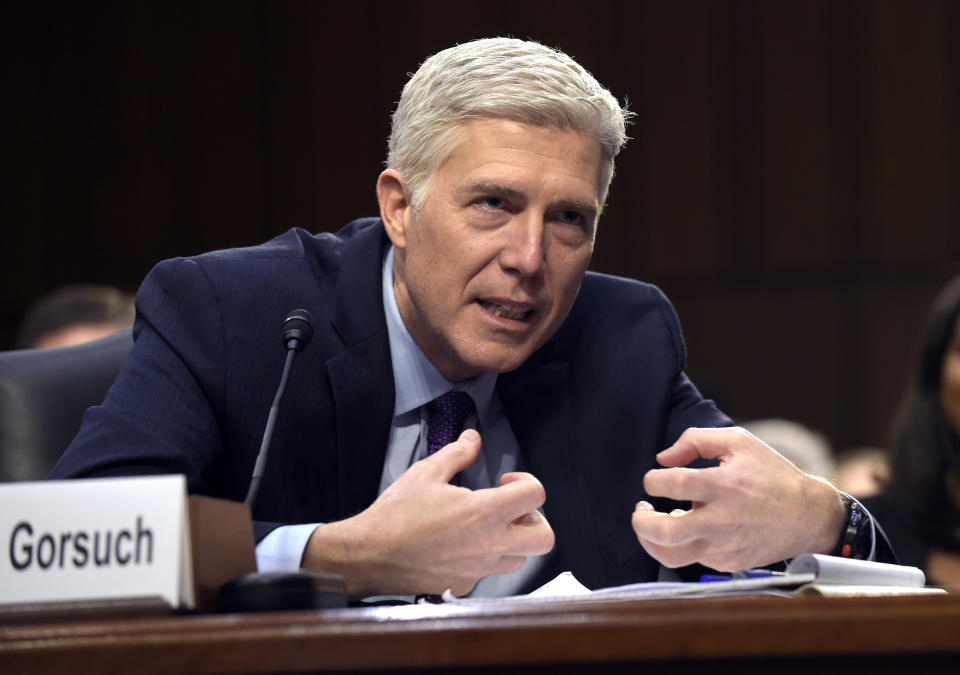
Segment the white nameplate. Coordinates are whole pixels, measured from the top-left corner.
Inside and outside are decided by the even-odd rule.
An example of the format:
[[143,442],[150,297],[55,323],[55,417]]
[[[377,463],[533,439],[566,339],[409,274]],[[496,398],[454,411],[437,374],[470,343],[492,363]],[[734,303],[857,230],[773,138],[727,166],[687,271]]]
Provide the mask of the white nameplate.
[[173,607],[195,607],[185,480],[183,476],[144,477],[13,483],[0,485],[0,532],[3,548],[0,565],[0,603],[92,600],[160,596]]

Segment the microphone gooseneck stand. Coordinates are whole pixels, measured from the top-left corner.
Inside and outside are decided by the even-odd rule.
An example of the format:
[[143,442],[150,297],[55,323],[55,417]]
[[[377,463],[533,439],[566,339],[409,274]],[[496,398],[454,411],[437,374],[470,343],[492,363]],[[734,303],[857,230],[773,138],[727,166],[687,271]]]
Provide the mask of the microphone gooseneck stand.
[[[242,612],[275,611],[345,607],[347,600],[344,579],[338,574],[299,570],[250,573],[227,583],[219,591],[216,608],[221,612]],[[307,345],[313,334],[311,314],[305,309],[295,309],[284,319],[282,336],[287,352],[280,382],[271,407],[245,501],[252,511],[259,489],[269,450],[281,400],[285,389],[295,355]]]

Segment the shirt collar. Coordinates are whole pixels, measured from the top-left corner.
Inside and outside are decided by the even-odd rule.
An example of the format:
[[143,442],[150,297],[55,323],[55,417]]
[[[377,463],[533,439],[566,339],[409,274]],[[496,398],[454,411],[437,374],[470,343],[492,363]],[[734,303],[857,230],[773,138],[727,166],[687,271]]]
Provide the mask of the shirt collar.
[[391,244],[385,256],[382,271],[382,294],[389,339],[395,388],[395,400],[394,417],[416,409],[443,394],[455,388],[469,394],[473,400],[482,424],[486,418],[497,377],[496,373],[488,372],[466,381],[454,383],[446,379],[426,356],[409,333],[399,312],[393,287],[393,270],[394,248]]

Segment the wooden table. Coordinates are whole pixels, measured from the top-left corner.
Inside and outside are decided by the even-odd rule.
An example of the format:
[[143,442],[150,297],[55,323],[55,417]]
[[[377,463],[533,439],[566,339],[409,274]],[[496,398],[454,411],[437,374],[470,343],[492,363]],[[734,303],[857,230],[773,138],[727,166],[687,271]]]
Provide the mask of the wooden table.
[[519,608],[475,607],[456,609],[454,615],[442,616],[443,608],[421,606],[231,615],[205,615],[73,620],[0,625],[0,672],[211,673],[456,669],[465,672],[502,668],[511,672],[581,672],[716,673],[764,672],[773,675],[794,672],[895,672],[899,673],[960,672],[960,595],[877,598],[749,597],[538,605]]

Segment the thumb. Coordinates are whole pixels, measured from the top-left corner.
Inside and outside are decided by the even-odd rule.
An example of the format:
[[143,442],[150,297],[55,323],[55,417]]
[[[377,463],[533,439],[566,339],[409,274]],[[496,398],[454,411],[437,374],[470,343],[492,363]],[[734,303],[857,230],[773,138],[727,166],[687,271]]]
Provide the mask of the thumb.
[[448,482],[457,474],[473,464],[479,454],[481,446],[481,438],[478,432],[472,429],[465,429],[457,440],[445,446],[433,454],[423,459],[421,463],[424,467],[429,469],[430,475],[443,482]]

